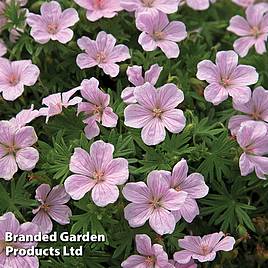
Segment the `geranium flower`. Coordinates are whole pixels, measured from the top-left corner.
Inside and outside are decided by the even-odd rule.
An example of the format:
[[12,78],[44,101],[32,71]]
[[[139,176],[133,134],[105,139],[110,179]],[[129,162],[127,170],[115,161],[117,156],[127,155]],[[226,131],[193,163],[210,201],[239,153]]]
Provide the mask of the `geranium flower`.
[[191,259],[191,261],[185,264],[181,264],[177,262],[176,262],[173,260],[170,261],[170,263],[174,265],[175,268],[197,268],[197,264]]
[[135,238],[136,246],[137,250],[140,255],[133,255],[127,258],[121,265],[121,267],[126,268],[135,268],[142,267],[147,268],[151,267],[164,268],[174,268],[174,266],[168,262],[168,256],[166,252],[164,250],[162,245],[156,244],[152,244],[151,240],[149,236],[145,234],[138,234]]
[[86,16],[88,20],[93,22],[98,20],[103,17],[106,18],[111,18],[117,15],[117,12],[121,11],[123,9],[120,5],[120,1],[116,0],[74,0],[77,4],[86,9]]
[[173,133],[180,133],[185,126],[186,120],[181,110],[175,108],[183,101],[184,97],[183,92],[177,88],[175,84],[167,84],[158,89],[155,88],[148,82],[141,86],[135,89],[134,94],[138,104],[131,104],[126,107],[124,112],[125,116],[125,125],[134,128],[142,128],[141,137],[145,144],[150,145],[154,145],[158,144],[164,140],[166,135],[166,128]]
[[90,68],[96,66],[103,69],[104,73],[112,77],[116,77],[119,73],[119,66],[115,63],[124,61],[130,58],[129,49],[124,45],[116,45],[116,40],[113,35],[105,33],[106,32],[102,31],[97,35],[96,41],[92,40],[89,38],[84,36],[77,41],[78,46],[81,50],[85,50],[85,53],[79,54],[76,60],[77,64],[81,69]]
[[217,251],[231,251],[233,248],[235,243],[235,239],[229,236],[225,236],[223,232],[218,232],[220,233],[215,233],[203,236],[202,238],[199,236],[186,236],[182,239],[179,239],[179,245],[183,250],[179,251],[174,254],[174,260],[181,264],[185,264],[189,262],[191,258],[196,259],[200,262],[214,261]]
[[135,11],[137,15],[144,12],[149,12],[150,14],[154,14],[159,12],[159,11],[164,13],[169,14],[177,12],[180,0],[121,0],[121,6],[126,10],[130,12],[134,12]]
[[66,92],[60,93],[56,93],[43,98],[42,103],[42,104],[47,106],[49,108],[40,108],[39,112],[41,116],[46,116],[46,123],[47,123],[50,117],[53,116],[60,114],[63,110],[63,108],[68,108],[69,106],[73,106],[81,102],[83,98],[79,97],[75,97],[71,99],[71,98],[80,88],[81,87],[77,87]]
[[39,69],[36,65],[32,64],[32,60],[21,60],[12,62],[4,58],[0,58],[0,90],[4,99],[9,101],[13,101],[22,95],[24,90],[24,86],[33,86],[36,82],[38,78],[40,73]]
[[7,48],[2,39],[0,39],[0,57],[1,57],[7,53]]
[[31,35],[35,41],[41,44],[45,44],[51,40],[56,40],[64,44],[70,41],[73,37],[73,31],[68,28],[78,23],[79,19],[77,11],[73,8],[69,8],[63,11],[62,11],[61,7],[59,3],[55,1],[52,1],[47,3],[43,3],[40,10],[42,15],[38,15],[31,13],[29,13],[26,20],[27,24],[32,27],[31,31]]
[[186,0],[186,4],[190,7],[195,10],[205,10],[209,8],[210,4],[210,3],[214,3],[217,0]]
[[6,121],[0,121],[0,178],[7,180],[11,180],[14,174],[18,171],[18,167],[22,170],[29,171],[33,169],[37,163],[39,159],[39,154],[37,150],[31,146],[37,142],[37,137],[34,128],[30,126],[23,127],[19,129],[13,126],[10,122]]
[[125,198],[132,203],[126,206],[124,210],[124,215],[126,219],[131,227],[139,227],[145,224],[148,219],[150,227],[156,232],[161,235],[174,232],[176,221],[172,211],[178,210],[182,206],[186,199],[188,193],[181,191],[179,192],[170,188],[162,173],[158,171],[151,171],[147,178],[147,185],[143,182],[127,183],[122,192]]
[[10,123],[14,125],[14,127],[21,128],[25,126],[29,123],[36,118],[40,116],[40,114],[38,110],[34,110],[34,105],[32,104],[30,109],[24,109],[20,111],[17,115],[9,120]]
[[249,101],[251,97],[251,89],[247,86],[254,84],[258,81],[259,76],[254,67],[247,65],[238,65],[238,55],[233,51],[219,51],[216,56],[216,65],[209,60],[204,60],[199,63],[197,69],[198,67],[197,78],[201,80],[206,80],[209,84],[205,89],[204,93],[205,99],[215,105],[219,104],[228,98],[228,94],[232,97],[235,102],[245,103]]
[[144,76],[143,78],[142,70],[142,66],[138,66],[136,65],[127,68],[127,74],[129,82],[130,82],[136,87],[129,87],[125,88],[122,92],[121,97],[125,103],[129,104],[132,103],[136,103],[137,101],[134,96],[134,89],[139,86],[143,85],[147,82],[154,86],[156,84],[161,72],[163,68],[158,65],[159,64],[155,64],[151,66],[149,70],[145,72]]
[[231,18],[229,28],[228,26],[227,30],[232,32],[241,37],[234,42],[233,46],[235,51],[242,57],[247,55],[251,47],[255,46],[255,49],[258,54],[262,54],[266,52],[266,43],[268,35],[268,14],[265,14],[264,9],[260,6],[257,5],[253,6],[249,6],[246,11],[246,19],[238,15]]
[[175,43],[181,41],[185,39],[187,35],[185,24],[179,21],[175,21],[169,22],[167,15],[160,12],[151,14],[149,13],[143,13],[138,16],[136,20],[136,25],[138,29],[142,32],[139,37],[138,41],[139,43],[145,51],[153,51],[159,47],[168,58],[178,58],[180,51],[178,45]]
[[20,225],[19,221],[16,219],[14,213],[8,212],[1,216],[0,219],[0,265],[2,267],[24,267],[39,268],[39,262],[37,256],[18,256],[20,255],[14,256],[13,254],[6,256],[5,248],[8,246],[18,249],[22,248],[27,249],[37,245],[37,242],[5,242],[5,233],[10,232],[14,235],[25,235],[23,236],[32,235],[38,235],[39,229],[37,225],[33,223],[27,222]]
[[187,193],[187,197],[180,209],[172,212],[175,217],[176,221],[179,221],[183,217],[187,222],[191,223],[196,216],[199,215],[199,210],[198,205],[195,199],[201,198],[207,195],[209,190],[208,186],[205,184],[204,177],[199,173],[193,173],[187,176],[188,170],[188,166],[186,161],[187,160],[183,159],[177,163],[174,167],[172,172],[163,171],[163,175],[166,179],[170,187],[171,188],[179,192],[182,191]]
[[100,141],[96,141],[90,146],[90,155],[84,150],[80,148],[76,148],[74,153],[71,158],[70,165],[70,169],[74,174],[67,178],[64,184],[67,193],[75,200],[79,200],[88,192],[92,190],[92,194],[91,194],[93,202],[98,206],[103,207],[108,205],[108,204],[116,202],[119,196],[119,191],[117,185],[123,185],[128,179],[129,174],[128,167],[128,161],[123,158],[119,158],[113,159],[114,145]]
[[72,214],[70,208],[66,204],[70,200],[70,196],[66,192],[63,185],[58,185],[52,188],[47,184],[41,184],[36,190],[36,194],[35,199],[40,202],[40,206],[32,211],[35,216],[32,221],[34,223],[38,225],[42,233],[51,233],[53,226],[51,218],[61,225],[65,225],[70,223],[70,218]]
[[261,179],[266,179],[265,174],[268,174],[268,157],[264,157],[264,155],[268,154],[268,130],[266,126],[262,123],[254,121],[249,121],[242,123],[240,128],[237,134],[237,141],[240,146],[244,151],[240,157],[239,162],[240,170],[242,176],[246,176],[255,170],[257,176]]
[[87,124],[85,130],[86,138],[91,139],[99,135],[100,129],[97,122],[101,124],[106,127],[115,127],[117,124],[118,116],[114,113],[112,108],[109,106],[110,98],[109,94],[103,93],[99,88],[99,82],[96,78],[92,78],[89,80],[83,80],[81,87],[81,93],[83,97],[88,102],[82,102],[78,104],[78,113],[83,112],[88,116],[83,122]]
[[230,129],[232,135],[235,137],[242,123],[245,122],[249,121],[254,120],[262,122],[268,127],[268,105],[267,107],[268,99],[268,91],[266,90],[262,87],[257,87],[253,92],[252,97],[249,102],[244,104],[233,102],[233,108],[236,110],[241,112],[245,114],[246,115],[236,115],[231,117],[228,124],[228,128]]

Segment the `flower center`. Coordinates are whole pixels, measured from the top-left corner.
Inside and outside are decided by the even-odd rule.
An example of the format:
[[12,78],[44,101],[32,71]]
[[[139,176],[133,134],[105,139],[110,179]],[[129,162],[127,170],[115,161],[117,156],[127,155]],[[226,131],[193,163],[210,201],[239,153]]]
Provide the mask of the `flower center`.
[[145,7],[152,7],[155,0],[142,0],[143,3]]
[[101,115],[103,112],[103,108],[100,104],[99,106],[95,105],[95,108],[93,112],[94,116],[96,114]]
[[262,34],[262,33],[258,26],[255,26],[251,28],[251,32],[254,37],[257,38]]
[[43,209],[46,213],[50,208],[51,207],[47,204],[43,204],[42,206],[41,204],[41,209]]
[[11,145],[7,147],[6,146],[5,150],[7,153],[8,154],[15,154],[17,149],[15,146],[16,145]]
[[152,199],[150,203],[154,209],[156,209],[162,207],[161,200],[159,199],[154,198],[153,201]]
[[206,256],[207,255],[210,253],[210,249],[209,249],[208,245],[201,245],[201,247],[202,255]]
[[156,117],[160,118],[162,114],[163,113],[161,109],[157,108],[153,109],[154,118],[155,117]]
[[253,115],[252,113],[252,118],[257,121],[260,120],[262,120],[260,112],[256,111],[254,111]]
[[4,240],[0,240],[0,255],[4,252],[7,246],[10,246],[14,248],[17,247],[10,242],[5,242]]
[[165,37],[165,33],[160,31],[156,31],[155,33],[154,31],[153,37],[154,35],[154,39],[157,41],[158,40],[163,40]]
[[175,187],[175,189],[177,192],[182,191],[182,189],[180,185],[179,185]]
[[230,79],[228,78],[222,78],[220,84],[224,87],[226,88],[227,87],[231,85]]
[[145,260],[146,265],[149,266],[150,264],[150,266],[155,264],[156,258],[153,256],[147,256]]
[[56,34],[58,31],[58,25],[54,23],[51,23],[47,25],[47,30],[49,34]]
[[9,82],[10,86],[15,86],[19,83],[19,79],[17,75],[13,74],[9,77]]
[[93,174],[93,180],[94,178],[97,182],[97,183],[105,181],[104,180],[104,173],[100,171],[95,171]]
[[104,1],[102,0],[97,0],[93,1],[93,8],[98,9],[102,9],[104,6]]
[[99,64],[107,62],[106,61],[106,54],[103,52],[98,52],[96,56],[96,60]]

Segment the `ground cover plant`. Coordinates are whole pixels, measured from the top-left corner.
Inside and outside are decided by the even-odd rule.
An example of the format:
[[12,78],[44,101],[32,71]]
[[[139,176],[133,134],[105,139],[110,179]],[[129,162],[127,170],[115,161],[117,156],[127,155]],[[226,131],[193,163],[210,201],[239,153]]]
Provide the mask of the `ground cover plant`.
[[[268,173],[268,83],[266,42],[268,35],[268,2],[252,0],[83,0],[39,1],[5,0],[0,2],[0,267],[74,267],[175,268],[228,268],[244,267],[255,268],[268,267],[268,224],[267,209],[268,195],[266,178]],[[104,242],[67,241],[11,242],[6,240],[5,232],[27,235],[60,233],[67,232],[71,234],[101,234],[106,237]],[[65,247],[83,248],[83,256],[66,256],[53,250]],[[33,255],[14,255],[15,250],[41,249]],[[44,254],[46,248],[51,248],[50,254]],[[10,247],[14,252],[7,256]]]

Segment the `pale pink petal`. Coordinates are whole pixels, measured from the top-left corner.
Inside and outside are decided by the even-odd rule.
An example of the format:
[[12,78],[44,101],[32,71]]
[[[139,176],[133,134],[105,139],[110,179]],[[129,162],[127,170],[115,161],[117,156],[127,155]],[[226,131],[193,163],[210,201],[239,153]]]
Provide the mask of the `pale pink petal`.
[[4,99],[9,101],[13,101],[22,95],[24,91],[24,85],[21,83],[17,84],[16,86],[12,86],[7,89],[3,89],[2,94],[2,95]]
[[139,204],[133,203],[131,203],[127,205],[124,210],[124,216],[126,220],[128,220],[130,226],[136,228],[134,227],[139,227],[145,224],[145,223],[149,218],[151,215],[153,211],[152,207],[149,206],[149,204],[142,204],[144,203]]
[[246,9],[246,13],[247,21],[248,21],[250,26],[252,27],[257,26],[260,24],[263,17],[264,11],[263,9],[256,5],[251,5]]
[[236,242],[234,238],[228,236],[223,239],[214,247],[214,251],[231,251],[233,249],[235,242]]
[[180,133],[184,128],[186,124],[186,119],[182,111],[178,109],[173,109],[163,113],[161,118],[165,127],[172,133]]
[[140,128],[145,126],[153,117],[153,113],[149,110],[140,105],[136,104],[131,104],[126,107],[124,112],[125,122],[124,122],[126,126],[132,127],[135,128]]
[[228,123],[228,127],[230,130],[232,135],[235,136],[236,136],[238,131],[240,128],[242,123],[248,121],[252,120],[252,117],[245,115],[235,115],[237,116],[232,116],[229,121]]
[[92,199],[94,203],[98,206],[103,207],[109,205],[107,204],[115,203],[117,200],[119,196],[119,191],[117,186],[104,182],[100,183],[97,183],[92,190]]
[[237,35],[242,36],[246,36],[251,35],[251,28],[248,23],[243,17],[237,15],[233,17],[232,17],[230,21],[230,25],[227,29],[227,30],[232,32],[236,34]]
[[129,201],[131,202],[143,204],[147,202],[148,202],[149,199],[151,195],[147,186],[144,182],[137,182],[135,183],[127,183],[125,187],[123,188],[122,193],[125,198]]
[[128,77],[129,83],[130,81],[133,85],[138,86],[143,85],[145,81],[142,75],[142,66],[133,65],[135,66],[128,67],[126,72]]
[[183,92],[179,89],[178,89],[176,85],[171,83],[168,83],[158,89],[157,91],[158,97],[157,95],[158,100],[157,103],[159,103],[159,108],[163,110],[164,111],[168,111],[168,110],[176,108],[179,104],[183,102],[184,98],[184,96]]
[[15,146],[18,148],[28,147],[31,146],[36,143],[38,139],[36,134],[34,128],[30,126],[27,126],[20,129],[15,133],[14,142]]
[[114,62],[121,62],[126,60],[130,58],[131,57],[129,51],[128,47],[124,45],[116,45],[113,49],[111,53],[109,54],[108,59]]
[[44,203],[46,200],[47,196],[51,189],[51,187],[47,184],[43,184],[39,186],[36,190],[36,192],[35,199],[42,203]]
[[165,35],[165,39],[169,40],[170,41],[179,42],[183,40],[187,37],[186,27],[185,24],[179,21],[173,21],[169,23],[169,24],[164,30]]
[[52,230],[53,226],[52,222],[50,218],[46,212],[43,211],[45,210],[40,210],[35,216],[32,221],[34,223],[39,226],[39,227],[43,234],[44,233],[50,233]]
[[224,87],[217,83],[212,83],[206,87],[204,91],[204,96],[207,101],[213,103],[214,105],[218,105],[222,102],[228,98],[228,92]]
[[219,69],[220,72],[223,77],[229,77],[230,73],[231,75],[232,73],[237,66],[238,62],[238,56],[235,52],[230,50],[231,51],[221,51],[217,53],[216,58],[216,64]]
[[143,141],[146,145],[156,145],[160,143],[165,140],[166,134],[165,128],[163,122],[159,118],[155,117],[147,123],[146,124],[143,128],[141,132],[141,136]]
[[110,107],[106,107],[103,112],[102,117],[102,125],[106,127],[115,127],[117,125],[118,117],[113,111],[114,110]]
[[87,177],[91,177],[93,172],[94,172],[94,167],[92,163],[91,159],[88,153],[84,149],[80,148],[75,148],[74,153],[71,158],[69,167],[71,172],[87,176]]
[[113,158],[114,147],[112,144],[103,142],[104,141],[97,141],[93,143],[90,148],[90,153],[91,159],[93,163],[96,170],[104,170]]
[[105,169],[105,181],[109,183],[110,184],[121,185],[125,183],[128,179],[129,175],[128,166],[128,162],[126,159],[122,158],[118,158],[111,160]]
[[240,57],[244,57],[248,54],[249,50],[255,43],[255,38],[250,36],[248,37],[243,37],[236,40],[233,45],[235,51],[238,53]]
[[103,64],[99,64],[98,66],[102,69],[103,69],[104,73],[111,76],[112,77],[116,77],[119,73],[120,69],[119,65],[118,65],[114,63],[107,63]]
[[[144,82],[148,82],[153,85],[155,85],[156,84],[163,69],[163,67],[161,67],[157,64],[155,64],[151,66],[149,70],[145,72],[145,77]],[[139,85],[134,85],[137,86]]]
[[175,219],[171,212],[163,208],[154,209],[154,210],[152,214],[149,219],[149,224],[154,231],[161,235],[166,234],[170,234],[174,231],[175,227],[176,224]]
[[232,87],[228,87],[228,89],[227,89],[230,96],[233,98],[234,102],[238,102],[245,103],[249,102],[252,93],[250,88],[246,86],[230,86]]
[[198,64],[197,68],[198,70],[197,75],[196,75],[199,80],[205,80],[209,83],[218,83],[220,80],[221,79],[219,71],[217,67],[214,63],[209,60],[204,60],[199,63]]
[[129,104],[133,104],[137,102],[136,97],[135,99],[134,93],[135,87],[128,87],[124,89],[121,94],[121,97],[124,102],[124,103]]
[[67,194],[63,185],[58,185],[54,187],[53,187],[46,200],[46,203],[49,205],[59,205],[67,203],[70,199],[70,196]]
[[62,225],[69,224],[70,222],[70,218],[72,215],[72,213],[69,207],[65,205],[54,205],[49,208],[48,212],[47,212],[50,217],[58,223]]
[[142,268],[146,268],[148,267],[146,263],[146,257],[138,255],[133,255],[129,257],[125,260],[125,261],[121,263],[121,266],[124,268],[132,268],[137,267]]
[[34,148],[30,147],[26,147],[24,148],[19,150],[16,154],[16,161],[18,165],[18,167],[22,170],[29,171],[35,168],[36,165],[39,160],[39,155],[38,151]]
[[85,176],[79,175],[70,175],[65,181],[64,185],[66,192],[70,195],[72,199],[77,200],[79,200],[84,197],[84,195],[88,192],[95,186],[96,182],[93,180]]
[[60,27],[65,28],[67,28],[74,25],[79,21],[79,17],[77,11],[73,8],[69,8],[65,10],[64,10],[61,15],[60,22]]
[[186,222],[191,223],[198,214],[199,216],[199,209],[196,201],[195,200],[195,199],[190,198],[186,198],[185,202],[184,203],[180,209],[179,211],[181,215],[185,220]]
[[17,164],[13,155],[9,154],[11,155],[7,155],[0,159],[0,178],[2,178],[6,180],[11,180],[14,175],[18,170]]
[[190,261],[192,257],[192,252],[191,252],[187,250],[183,250],[179,251],[175,253],[174,254],[174,260],[180,263],[185,264],[189,262],[190,262]]
[[246,176],[254,171],[254,165],[250,160],[246,153],[244,153],[240,156],[239,163],[240,171],[242,176]]
[[78,55],[76,59],[76,62],[80,69],[90,68],[95,66],[98,65],[97,61],[93,58],[88,55],[87,53],[82,53]]
[[72,30],[68,28],[60,30],[58,33],[56,33],[52,39],[53,40],[57,40],[62,43],[65,44],[70,41],[73,37],[73,33],[74,34]]
[[179,46],[174,42],[172,41],[166,40],[162,40],[157,42],[157,46],[161,49],[168,59],[175,58],[177,58],[179,56],[180,52]]
[[169,189],[163,196],[161,200],[163,208],[164,208],[171,211],[175,211],[181,208],[183,205],[187,197],[187,193],[183,191],[179,191],[179,192],[173,189]]
[[192,9],[197,10],[205,10],[209,8],[209,0],[186,0],[187,5],[191,7]]
[[244,86],[253,84],[257,83],[259,76],[255,68],[251,66],[245,65],[241,65],[237,66],[230,77],[231,82],[232,86]]
[[87,121],[87,125],[84,130],[85,132],[86,137],[90,140],[91,139],[98,136],[100,134],[100,130],[99,127],[94,119]]
[[135,239],[137,251],[141,254],[146,256],[150,256],[153,255],[152,249],[152,245],[150,237],[148,235],[142,234],[144,235],[136,235]]
[[264,54],[266,51],[266,43],[267,37],[266,35],[266,40],[261,38],[258,39],[255,43],[255,48],[257,53],[260,54]]
[[158,99],[159,99],[157,90],[156,90],[154,86],[147,82],[145,84],[139,87],[136,87],[135,91],[134,89],[134,95],[137,100],[138,103],[145,108],[152,110],[157,106]]
[[24,85],[29,86],[31,86],[35,84],[40,74],[40,70],[39,69],[36,65],[32,64],[30,64],[24,69],[21,75],[21,81]]
[[156,49],[157,48],[157,44],[155,40],[148,34],[144,32],[142,32],[139,37],[138,39],[138,43],[142,46],[143,50],[148,51],[152,51]]
[[[148,187],[152,196],[156,198],[161,198],[166,194],[169,189],[169,186],[167,182],[162,175],[163,174],[159,171],[153,171],[148,174],[147,181]],[[168,200],[168,197],[167,198]]]

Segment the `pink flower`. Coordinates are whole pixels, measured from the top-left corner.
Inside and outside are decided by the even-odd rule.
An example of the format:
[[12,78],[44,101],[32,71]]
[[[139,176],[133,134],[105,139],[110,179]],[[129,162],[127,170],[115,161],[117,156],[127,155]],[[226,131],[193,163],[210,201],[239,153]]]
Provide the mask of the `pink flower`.
[[152,244],[151,240],[149,236],[145,234],[138,234],[135,238],[136,246],[137,250],[140,255],[133,255],[127,258],[121,265],[121,267],[126,268],[145,268],[150,267],[165,268],[174,268],[174,266],[168,262],[168,256],[161,245],[157,244]]
[[268,174],[268,157],[262,156],[268,154],[268,129],[263,123],[254,121],[248,121],[241,124],[241,127],[237,133],[237,141],[240,146],[244,151],[240,157],[239,163],[241,174],[242,176],[246,176],[255,170],[257,176],[261,179],[266,179],[265,174]]
[[251,97],[251,89],[247,86],[254,84],[258,81],[259,76],[254,67],[246,65],[238,65],[238,55],[233,51],[222,51],[217,53],[216,58],[216,65],[209,60],[204,60],[199,63],[197,67],[198,69],[197,78],[201,80],[206,80],[209,84],[205,89],[204,93],[205,99],[215,105],[219,104],[228,98],[228,94],[232,97],[235,102],[245,103],[249,101]]
[[125,125],[129,127],[138,128],[142,128],[141,137],[145,144],[150,145],[155,145],[164,141],[166,134],[166,128],[173,133],[180,133],[185,126],[186,120],[181,109],[174,109],[183,101],[184,97],[183,92],[177,88],[175,84],[167,84],[158,89],[154,88],[150,83],[146,82],[143,86],[137,87],[134,92],[134,95],[137,101],[137,104],[131,104],[126,107],[124,112],[125,116]]
[[14,213],[8,212],[1,216],[0,219],[0,265],[2,267],[24,267],[39,268],[39,262],[37,256],[21,256],[17,255],[17,256],[12,255],[6,256],[5,250],[7,245],[16,248],[22,248],[27,249],[37,245],[37,242],[5,242],[5,232],[12,232],[13,235],[20,235],[24,236],[31,235],[37,235],[39,230],[37,225],[29,222],[24,223],[20,225],[19,221],[16,219]]
[[152,14],[158,13],[158,11],[168,14],[169,14],[177,12],[180,0],[121,0],[121,7],[130,12],[131,12],[135,11],[137,15],[144,12],[148,12]]
[[96,141],[90,146],[90,155],[84,150],[80,148],[76,148],[70,162],[70,169],[74,174],[67,178],[64,184],[67,193],[75,200],[79,200],[88,192],[92,189],[92,201],[98,206],[103,207],[108,205],[108,204],[116,202],[119,196],[119,191],[117,185],[123,185],[128,179],[129,174],[128,167],[128,161],[123,158],[119,158],[113,159],[114,145],[100,141]]
[[37,42],[41,44],[45,44],[51,40],[56,40],[64,44],[70,41],[73,37],[73,31],[68,28],[74,25],[79,21],[78,13],[74,8],[69,8],[63,11],[63,13],[59,3],[55,1],[52,1],[47,3],[43,3],[41,7],[41,15],[38,15],[31,13],[28,14],[26,21],[28,25],[32,27],[31,31],[31,35],[35,40]]
[[92,78],[89,80],[83,80],[81,87],[81,93],[84,99],[85,99],[89,102],[82,102],[78,104],[78,113],[83,112],[88,116],[83,122],[87,124],[85,130],[86,138],[91,139],[99,135],[100,131],[99,127],[97,122],[101,124],[106,127],[115,127],[117,124],[118,116],[114,113],[112,108],[109,106],[110,98],[109,94],[103,93],[99,88],[99,82],[96,78]]
[[46,97],[42,99],[42,104],[46,105],[49,108],[40,108],[39,112],[41,116],[46,116],[46,123],[47,123],[50,117],[53,116],[60,114],[63,110],[63,108],[68,108],[69,106],[73,106],[81,102],[83,98],[77,97],[71,98],[80,88],[81,87],[77,87],[66,92],[53,94]]
[[209,190],[208,186],[205,183],[204,178],[201,174],[197,173],[193,173],[187,177],[188,170],[188,166],[186,161],[187,160],[183,159],[177,163],[174,167],[172,173],[165,171],[164,170],[163,175],[166,179],[170,187],[171,188],[179,192],[181,191],[187,193],[187,197],[180,209],[172,212],[177,222],[183,217],[187,222],[191,223],[196,216],[199,215],[199,210],[198,205],[195,199],[201,198],[207,195]]
[[249,50],[252,46],[255,46],[255,49],[258,54],[262,54],[266,52],[266,43],[268,35],[268,14],[266,14],[262,6],[254,5],[256,6],[249,6],[246,11],[246,16],[247,20],[242,17],[238,15],[231,18],[229,28],[228,26],[227,30],[232,32],[241,37],[234,42],[233,46],[235,51],[242,57],[246,56],[248,54]]
[[42,233],[51,233],[53,226],[51,218],[61,225],[65,225],[70,223],[70,218],[72,214],[70,208],[66,204],[70,200],[70,196],[65,192],[64,186],[58,185],[52,188],[47,184],[41,184],[36,190],[36,194],[35,199],[40,202],[40,206],[32,211],[35,216],[32,221],[34,223],[38,225]]
[[268,99],[268,91],[266,90],[262,87],[257,87],[253,92],[252,98],[251,98],[249,102],[244,104],[233,102],[233,106],[235,110],[239,111],[246,114],[247,115],[236,115],[231,117],[229,121],[228,127],[231,131],[231,134],[235,137],[242,123],[247,121],[254,120],[262,122],[268,127],[268,105],[267,107]]
[[37,150],[31,146],[37,142],[37,137],[34,128],[29,126],[23,127],[19,129],[7,121],[0,121],[0,178],[7,180],[11,180],[14,174],[18,171],[18,167],[22,170],[29,171],[33,169],[37,163],[39,159],[39,154]]
[[77,64],[81,69],[90,68],[96,66],[103,69],[104,73],[112,77],[116,77],[119,73],[119,66],[115,63],[124,61],[130,58],[129,49],[124,45],[116,45],[116,40],[113,35],[105,33],[104,31],[100,31],[97,36],[96,41],[90,39],[90,38],[83,36],[82,38],[78,39],[77,43],[81,50],[85,50],[85,53],[79,54],[76,60]]
[[185,264],[181,264],[172,260],[169,262],[174,265],[175,268],[197,268],[197,265],[191,258],[190,262],[189,262]]
[[136,21],[136,25],[138,29],[142,32],[139,37],[138,41],[139,43],[145,51],[151,51],[156,50],[158,46],[168,58],[178,58],[180,51],[178,45],[175,43],[181,41],[185,39],[187,35],[185,24],[179,21],[175,21],[169,22],[167,15],[160,12],[151,14],[149,13],[143,13],[138,16]]
[[146,71],[144,76],[143,78],[142,70],[142,66],[139,66],[135,65],[131,67],[128,67],[127,72],[128,80],[136,87],[128,87],[123,90],[121,96],[124,102],[128,104],[137,102],[134,96],[134,89],[139,86],[143,85],[147,82],[154,86],[156,84],[161,72],[163,68],[158,65],[159,64],[153,64],[148,71]]
[[13,101],[22,95],[24,90],[24,86],[33,86],[36,82],[40,73],[39,69],[36,65],[32,64],[31,60],[21,60],[12,62],[4,58],[0,58],[0,90],[4,99],[9,101]]
[[117,11],[118,12],[122,10],[122,8],[120,5],[120,1],[118,0],[74,0],[76,3],[87,10],[86,15],[87,19],[90,21],[96,21],[103,17],[106,18],[111,18],[117,15]]
[[19,128],[21,128],[25,126],[29,123],[36,118],[40,116],[39,112],[38,110],[34,110],[34,105],[32,104],[30,109],[24,109],[17,114],[16,117],[11,118],[9,121],[12,124],[16,127]]
[[231,1],[238,5],[244,7],[249,7],[249,6],[254,4],[255,0],[233,0]]
[[1,57],[7,53],[7,48],[2,39],[0,39],[0,57]]
[[187,193],[182,191],[178,192],[170,188],[167,182],[160,171],[151,171],[147,178],[147,185],[143,182],[127,183],[122,192],[124,197],[129,201],[132,202],[125,207],[124,212],[125,219],[128,221],[131,227],[139,227],[145,224],[148,219],[150,227],[156,232],[161,235],[174,232],[176,221],[172,211],[178,210],[182,206],[186,199]]
[[205,10],[209,8],[210,2],[214,3],[217,0],[186,0],[186,4],[190,7],[195,10]]
[[214,261],[217,251],[231,251],[233,248],[235,243],[235,239],[229,236],[225,236],[223,232],[218,232],[220,233],[215,233],[203,236],[202,238],[199,236],[185,236],[184,239],[179,239],[179,244],[180,248],[184,249],[174,254],[174,260],[182,264],[188,263],[192,259],[190,258],[196,259],[200,262]]

